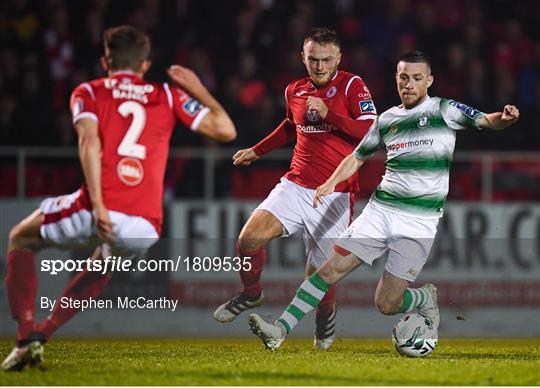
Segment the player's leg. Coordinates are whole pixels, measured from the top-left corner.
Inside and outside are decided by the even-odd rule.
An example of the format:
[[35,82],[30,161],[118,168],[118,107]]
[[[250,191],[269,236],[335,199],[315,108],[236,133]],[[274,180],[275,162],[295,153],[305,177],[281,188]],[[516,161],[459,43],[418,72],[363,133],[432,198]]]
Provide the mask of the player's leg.
[[40,230],[43,218],[42,212],[38,209],[11,229],[9,236],[7,256],[7,267],[6,286],[11,313],[13,317],[18,323],[17,335],[17,341],[19,345],[23,345],[31,331],[34,329],[35,309],[35,302],[37,291],[38,282],[35,261],[35,250],[41,245]]
[[273,350],[279,349],[286,335],[290,333],[298,323],[306,314],[318,306],[331,286],[336,283],[361,264],[361,261],[353,254],[341,248],[336,246],[336,251],[330,259],[326,262],[314,273],[299,286],[293,299],[274,324],[266,322],[257,314],[250,314],[250,326],[253,333],[260,337],[267,348]]
[[261,209],[254,211],[242,229],[237,242],[237,253],[238,257],[250,257],[251,269],[248,271],[241,268],[240,275],[241,281],[243,285],[243,290],[236,296],[223,304],[216,309],[213,315],[216,320],[223,323],[232,321],[241,313],[245,310],[260,306],[264,298],[260,281],[266,257],[266,253],[265,244],[272,239],[283,235],[283,226],[279,220],[269,211]]
[[38,363],[42,360],[43,349],[41,340],[34,334],[35,317],[35,302],[38,284],[35,260],[35,250],[41,246],[40,229],[43,218],[42,212],[38,209],[11,229],[8,242],[6,288],[11,314],[18,324],[17,333],[17,345],[0,365],[0,370],[22,370],[27,363]]
[[221,322],[229,322],[235,319],[241,312],[261,305],[264,298],[260,281],[266,255],[265,244],[272,239],[280,236],[285,237],[303,229],[302,217],[298,209],[299,196],[301,191],[301,187],[283,178],[269,195],[254,211],[242,229],[237,244],[237,256],[242,257],[250,257],[251,269],[247,271],[241,270],[240,275],[243,285],[243,290],[237,296],[218,307],[213,314],[214,318]]
[[[85,270],[73,276],[63,290],[62,294],[57,299],[52,312],[37,325],[36,331],[43,334],[44,338],[48,341],[55,332],[79,312],[80,308],[68,307],[64,307],[60,301],[64,298],[70,298],[74,300],[86,300],[92,298],[97,298],[108,284],[111,276],[110,273],[103,274],[98,271],[90,271],[86,267]],[[90,260],[102,260],[102,247],[97,247]]]
[[[311,205],[316,190],[303,189],[305,193],[303,210],[305,226],[304,238],[308,260],[306,268],[306,279],[329,258],[334,251],[334,245],[338,237],[342,235],[351,223],[354,210],[354,195],[350,193],[335,192],[325,198],[325,204],[316,208]],[[337,285],[333,283],[317,308],[315,316],[315,324],[314,347],[317,349],[328,350],[335,338],[335,328],[336,308],[335,297]]]
[[[159,236],[153,225],[144,218],[109,210],[110,217],[114,225],[115,241],[115,247],[105,243],[98,246],[91,257],[92,261],[102,260],[109,256],[124,257],[145,252],[158,240]],[[59,302],[64,298],[76,300],[97,299],[109,283],[112,273],[104,273],[100,271],[91,271],[86,267],[83,271],[72,277],[57,300],[51,314],[40,322],[36,331],[42,333],[47,341],[62,326],[79,312],[81,308],[65,307]]]
[[415,281],[426,262],[434,240],[438,219],[426,219],[395,214],[389,216],[394,236],[389,242],[389,252],[384,273],[377,289],[376,298],[376,307],[384,314],[406,313],[416,309],[431,320],[437,328],[439,324],[439,312],[437,304],[437,288],[429,282],[418,288],[410,288],[409,284]]
[[[42,361],[45,338],[43,334],[34,330],[34,317],[33,312],[37,287],[33,257],[33,251],[43,245],[49,245],[71,247],[75,245],[84,245],[92,239],[92,229],[93,225],[90,202],[86,192],[81,189],[71,194],[45,199],[40,205],[39,209],[12,230],[8,253],[8,268],[7,287],[10,294],[9,298],[14,316],[24,313],[23,318],[27,321],[24,333],[18,333],[18,345],[2,364],[1,368],[6,370],[13,369],[20,370],[28,363],[38,364]],[[26,335],[31,325],[31,331]],[[20,295],[27,295],[23,299]]]
[[250,317],[250,324],[252,331],[262,339],[266,347],[274,350],[280,347],[286,335],[291,332],[296,324],[304,317],[306,313],[318,306],[332,284],[336,283],[352,270],[363,263],[371,265],[374,260],[382,255],[388,248],[384,236],[388,233],[383,213],[368,204],[362,213],[345,231],[335,243],[333,256],[321,266],[315,273],[305,280],[297,291],[296,296],[274,324],[267,323],[259,316],[253,313]]
[[407,313],[416,310],[431,319],[435,326],[439,324],[436,287],[432,283],[427,283],[418,288],[409,288],[410,282],[395,276],[385,270],[378,284],[375,297],[375,304],[380,313],[387,315],[394,315],[400,313]]
[[[336,284],[332,284],[321,301],[316,310],[315,322],[314,349],[328,350],[332,344],[335,338],[335,322],[337,310],[337,306],[335,301],[335,297],[337,286]],[[309,278],[317,269],[309,260],[306,265],[305,279]]]

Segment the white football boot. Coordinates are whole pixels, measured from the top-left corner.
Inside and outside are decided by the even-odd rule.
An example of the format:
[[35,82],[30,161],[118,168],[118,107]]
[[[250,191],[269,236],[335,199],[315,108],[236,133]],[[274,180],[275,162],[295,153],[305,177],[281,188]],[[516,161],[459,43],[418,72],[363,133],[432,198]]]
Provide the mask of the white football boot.
[[10,354],[5,359],[0,366],[0,370],[7,371],[21,371],[28,363],[32,366],[37,366],[43,362],[44,348],[42,343],[38,341],[32,341],[27,345],[14,347]]
[[438,328],[440,321],[440,316],[437,301],[437,289],[435,285],[431,283],[427,283],[420,287],[420,288],[427,292],[428,297],[421,307],[418,308],[419,313],[423,315],[429,319],[433,324],[435,328]]
[[282,344],[284,340],[286,335],[280,325],[267,322],[261,317],[257,314],[251,314],[249,317],[249,321],[250,327],[252,332],[260,338],[267,349],[274,351],[278,349]]
[[239,314],[246,310],[261,306],[264,300],[264,295],[262,291],[261,291],[260,295],[253,299],[248,298],[244,293],[240,293],[236,296],[230,300],[220,306],[214,311],[213,315],[214,319],[220,322],[224,323],[233,321]]

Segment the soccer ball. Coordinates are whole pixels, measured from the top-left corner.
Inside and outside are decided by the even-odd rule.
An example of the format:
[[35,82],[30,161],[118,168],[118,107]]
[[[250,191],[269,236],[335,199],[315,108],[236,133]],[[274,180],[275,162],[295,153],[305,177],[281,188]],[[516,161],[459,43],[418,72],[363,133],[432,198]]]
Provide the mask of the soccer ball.
[[402,355],[413,357],[424,357],[430,354],[434,350],[438,340],[438,334],[437,330],[429,319],[418,313],[408,313],[401,318],[394,327],[392,334],[392,340],[398,352]]

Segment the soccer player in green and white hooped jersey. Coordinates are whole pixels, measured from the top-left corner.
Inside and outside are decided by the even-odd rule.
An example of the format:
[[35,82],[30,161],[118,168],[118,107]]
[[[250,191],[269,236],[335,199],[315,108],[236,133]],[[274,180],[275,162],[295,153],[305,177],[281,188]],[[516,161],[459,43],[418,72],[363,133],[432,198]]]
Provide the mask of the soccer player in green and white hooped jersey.
[[417,310],[429,319],[436,328],[439,324],[436,287],[429,282],[418,288],[408,288],[420,272],[426,261],[436,233],[436,229],[448,191],[450,165],[455,145],[455,130],[470,128],[504,129],[518,120],[519,112],[515,106],[506,105],[501,112],[486,114],[453,100],[428,96],[427,92],[433,81],[429,59],[423,52],[415,51],[402,55],[398,60],[396,76],[397,88],[402,104],[381,114],[354,152],[344,159],[328,180],[316,190],[313,206],[330,206],[323,201],[323,197],[333,192],[336,185],[349,177],[378,149],[386,148],[387,155],[385,176],[361,214],[335,243],[333,256],[301,285],[292,301],[275,323],[267,323],[257,314],[250,315],[250,325],[253,332],[261,338],[267,348],[274,350],[280,347],[285,337],[306,314],[317,306],[328,288],[363,263],[369,264],[388,251],[385,269],[376,290],[375,303],[381,314],[392,315]]

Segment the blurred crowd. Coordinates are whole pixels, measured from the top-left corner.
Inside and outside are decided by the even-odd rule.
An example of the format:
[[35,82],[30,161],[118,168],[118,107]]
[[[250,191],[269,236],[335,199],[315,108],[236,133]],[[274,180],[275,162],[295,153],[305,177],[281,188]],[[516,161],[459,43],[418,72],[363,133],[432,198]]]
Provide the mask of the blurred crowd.
[[[80,82],[101,76],[102,34],[107,27],[122,24],[132,24],[146,31],[152,39],[152,68],[146,78],[163,82],[167,66],[177,63],[193,68],[208,88],[218,96],[235,121],[239,134],[235,147],[251,146],[272,130],[284,115],[283,91],[287,83],[306,74],[299,55],[304,34],[314,26],[326,26],[336,30],[342,40],[343,58],[341,68],[361,75],[371,89],[379,113],[398,103],[394,82],[395,56],[412,49],[420,49],[432,56],[435,81],[430,94],[454,98],[485,111],[499,110],[507,103],[517,104],[521,111],[521,120],[516,126],[503,133],[471,133],[457,138],[460,149],[540,150],[540,39],[540,1],[528,0],[376,0],[368,2],[349,0],[245,0],[229,1],[197,0],[142,0],[138,1],[106,0],[4,0],[0,6],[0,138],[3,145],[75,145],[76,141],[70,120],[68,101],[71,90]],[[200,140],[187,131],[179,130],[174,136],[173,145],[201,145]]]

